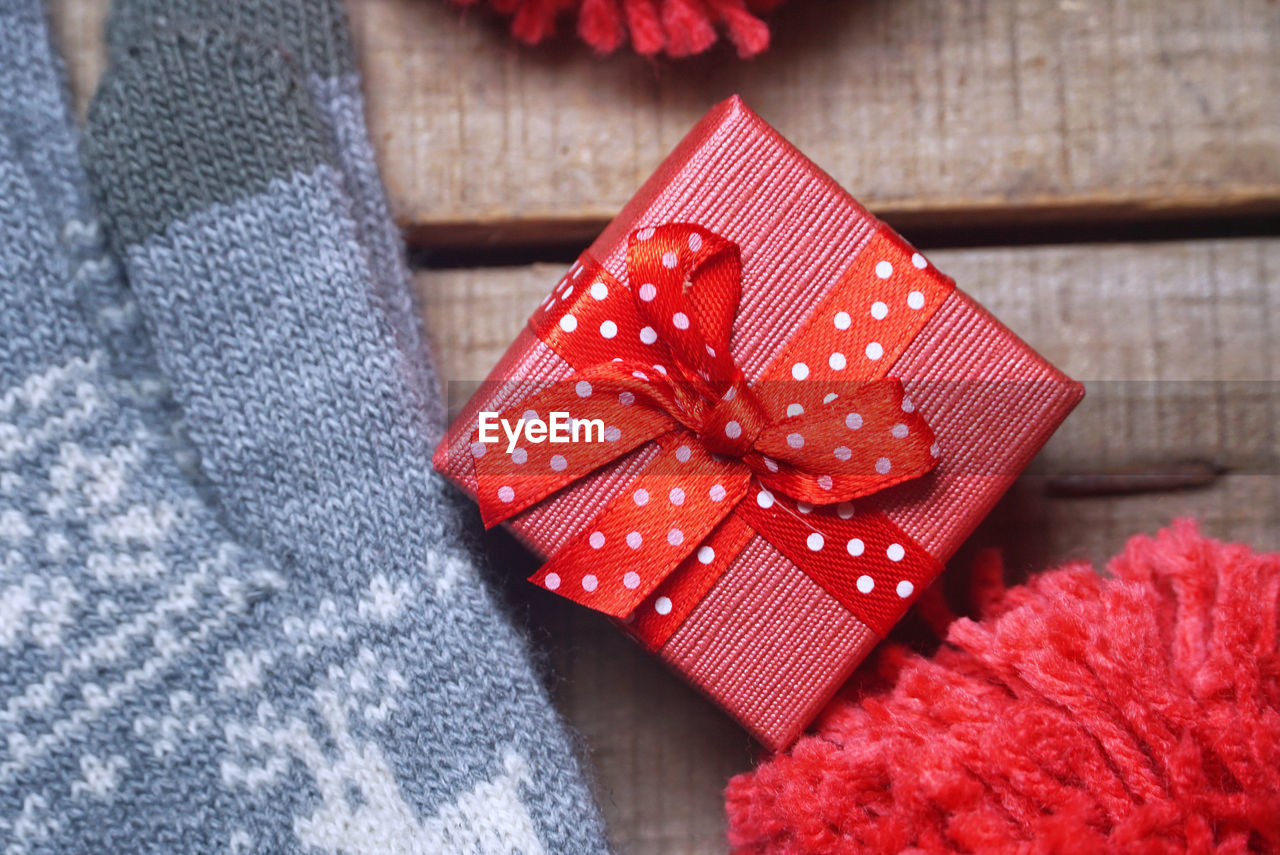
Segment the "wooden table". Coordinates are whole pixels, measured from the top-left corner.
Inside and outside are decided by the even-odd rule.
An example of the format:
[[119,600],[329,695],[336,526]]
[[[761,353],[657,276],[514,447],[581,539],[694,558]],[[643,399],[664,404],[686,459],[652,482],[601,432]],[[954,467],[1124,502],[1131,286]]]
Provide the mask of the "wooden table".
[[[1118,0],[794,0],[776,16],[775,47],[757,62],[741,63],[722,53],[681,63],[595,57],[568,42],[533,50],[516,46],[489,16],[428,0],[352,0],[351,11],[367,82],[371,128],[395,210],[421,267],[416,278],[429,330],[456,405],[467,384],[484,376],[561,270],[710,104],[735,91],[1046,356],[1088,386],[1088,397],[953,563],[962,565],[979,545],[1000,545],[1016,573],[1075,558],[1102,563],[1133,533],[1154,530],[1176,515],[1195,515],[1209,534],[1280,548],[1280,396],[1276,391],[1280,343],[1280,6],[1270,0],[1208,0],[1200,3]],[[703,853],[723,849],[722,787],[729,775],[750,768],[756,749],[742,731],[595,617],[515,582],[534,562],[507,538],[491,538],[509,598],[548,657],[558,704],[583,737],[615,844],[620,853]],[[81,109],[102,66],[99,32],[103,0],[58,0],[55,14]]]

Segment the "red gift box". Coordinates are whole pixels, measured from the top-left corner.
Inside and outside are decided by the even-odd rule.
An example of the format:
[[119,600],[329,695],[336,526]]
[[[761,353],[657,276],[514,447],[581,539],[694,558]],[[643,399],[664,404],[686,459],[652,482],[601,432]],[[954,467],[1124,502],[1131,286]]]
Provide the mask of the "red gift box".
[[[531,580],[618,618],[620,625],[733,716],[772,751],[789,745],[981,520],[1083,395],[1082,386],[1064,376],[962,292],[735,97],[715,107],[682,142],[548,295],[435,452],[435,466],[480,502],[488,525],[500,520],[527,546],[550,560]],[[514,453],[478,442],[480,413],[544,412],[561,407],[608,425],[605,441],[562,446],[526,442]]]

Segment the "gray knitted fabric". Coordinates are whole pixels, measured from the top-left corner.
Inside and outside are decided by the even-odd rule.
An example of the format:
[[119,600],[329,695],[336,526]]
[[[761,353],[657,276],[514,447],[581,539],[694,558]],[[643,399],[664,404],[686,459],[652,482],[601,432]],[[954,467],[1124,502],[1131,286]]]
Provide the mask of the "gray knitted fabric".
[[[76,145],[40,10],[27,0],[0,0],[0,84],[15,95],[0,107],[0,852],[595,853],[605,849],[597,813],[519,636],[500,615],[458,534],[462,518],[428,464],[436,427],[432,388],[395,241],[361,128],[312,101],[327,75],[278,30],[258,26],[254,36],[178,14],[154,28],[120,13],[110,67],[92,111],[85,148],[121,266],[103,245],[74,157]],[[180,411],[190,444],[165,423]],[[357,128],[363,149],[338,152]],[[201,485],[183,469],[199,459]]]
[[[118,58],[139,40],[146,41],[157,26],[196,22],[257,40],[286,54],[305,81],[326,134],[330,152],[334,154],[372,279],[372,290],[401,351],[414,354],[415,381],[420,388],[434,388],[435,381],[421,327],[420,314],[415,310],[398,230],[394,226],[365,125],[363,96],[344,10],[338,0],[116,0],[107,21],[106,36],[110,55]],[[427,415],[433,430],[443,431],[446,418],[443,395],[433,394],[427,397]]]

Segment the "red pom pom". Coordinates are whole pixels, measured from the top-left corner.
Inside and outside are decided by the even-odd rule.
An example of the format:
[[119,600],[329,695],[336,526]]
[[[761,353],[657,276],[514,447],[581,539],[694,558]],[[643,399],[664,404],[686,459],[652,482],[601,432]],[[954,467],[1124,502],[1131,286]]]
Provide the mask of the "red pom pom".
[[[577,31],[582,39],[602,54],[612,52],[629,40],[635,50],[642,55],[653,55],[664,52],[675,57],[692,55],[707,50],[718,39],[718,28],[723,30],[743,59],[753,57],[769,47],[769,29],[759,15],[780,5],[783,0],[488,0],[497,12],[512,16],[512,34],[521,41],[534,44],[555,33],[556,19],[564,12],[577,8]],[[462,5],[470,5],[476,0],[453,0]]]
[[[1277,852],[1280,844],[1280,555],[1255,555],[1246,547],[1207,540],[1185,520],[1153,538],[1135,537],[1109,567],[1110,579],[1081,563],[1034,577],[1027,585],[1003,590],[999,566],[985,557],[977,575],[982,620],[954,620],[939,651],[928,659],[895,644],[882,645],[878,672],[868,668],[825,712],[814,735],[728,785],[729,839],[739,855],[774,853],[1100,853]],[[877,690],[865,688],[882,677],[891,682]]]

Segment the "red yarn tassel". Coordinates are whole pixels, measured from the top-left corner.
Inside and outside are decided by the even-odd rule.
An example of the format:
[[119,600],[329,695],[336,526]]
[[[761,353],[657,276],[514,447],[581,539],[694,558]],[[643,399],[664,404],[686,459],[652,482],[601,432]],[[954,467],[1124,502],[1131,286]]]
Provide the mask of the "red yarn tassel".
[[581,0],[578,22],[578,33],[584,41],[601,53],[608,53],[614,51],[622,44],[625,37],[619,8],[616,0]]
[[534,45],[553,33],[555,29],[555,19],[561,4],[556,0],[518,0],[519,4],[512,21],[512,33],[518,40]]
[[[563,12],[578,8],[577,30],[581,39],[600,53],[611,53],[629,38],[637,54],[651,56],[666,51],[671,57],[683,57],[703,52],[717,41],[717,24],[722,25],[741,58],[750,58],[768,48],[770,37],[768,27],[757,15],[778,6],[784,0],[489,0],[490,6],[500,13],[512,16],[511,32],[521,42],[537,44],[555,33],[557,19]],[[460,5],[472,5],[477,0],[451,0]]]
[[730,39],[734,44],[740,57],[745,59],[755,56],[767,49],[770,39],[769,30],[763,21],[751,13],[743,0],[706,0],[713,11],[726,25]]
[[653,0],[624,0],[624,8],[632,45],[636,52],[645,56],[651,56],[661,52],[666,45],[666,39],[659,13]]
[[706,6],[699,0],[663,0],[662,11],[662,20],[667,37],[668,53],[674,57],[683,57],[699,53],[710,47],[716,40],[716,33]]

